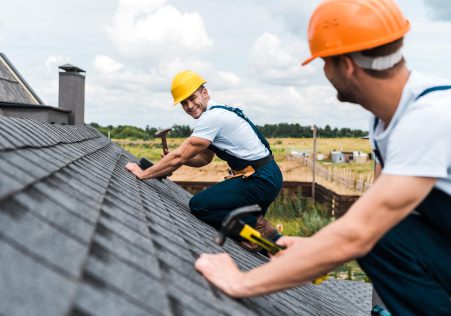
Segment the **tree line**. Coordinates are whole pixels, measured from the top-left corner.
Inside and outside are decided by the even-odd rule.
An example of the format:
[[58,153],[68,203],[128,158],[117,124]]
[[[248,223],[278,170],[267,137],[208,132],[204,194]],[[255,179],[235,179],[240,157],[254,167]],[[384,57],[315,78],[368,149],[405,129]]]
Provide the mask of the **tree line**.
[[[103,126],[96,123],[87,124],[96,129],[106,136],[116,139],[140,139],[147,140],[155,138],[154,134],[161,129],[158,128],[147,126],[143,128],[127,125],[111,126],[113,125]],[[299,124],[279,123],[277,124],[266,124],[262,126],[257,126],[264,136],[270,138],[312,138],[312,131],[311,126],[302,126]],[[324,127],[318,127],[318,137],[327,138],[353,138],[366,136],[368,132],[363,130],[346,128],[332,128],[329,124]],[[185,138],[190,136],[192,132],[190,125],[172,125],[172,131],[166,136],[174,138]]]

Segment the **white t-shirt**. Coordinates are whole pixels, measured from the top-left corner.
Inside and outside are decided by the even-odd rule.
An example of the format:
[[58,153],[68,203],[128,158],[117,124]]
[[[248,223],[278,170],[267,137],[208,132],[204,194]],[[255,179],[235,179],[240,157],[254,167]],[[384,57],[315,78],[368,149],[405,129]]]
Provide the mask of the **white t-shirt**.
[[428,76],[412,71],[403,91],[399,105],[389,125],[385,128],[384,124],[380,119],[375,131],[373,131],[375,119],[374,115],[370,121],[370,133],[371,143],[374,149],[374,140],[376,140],[384,162],[384,167],[382,173],[393,175],[429,177],[438,178],[435,187],[451,195],[451,90],[435,91],[425,95],[416,101],[415,100],[423,91],[434,86],[451,85],[451,79],[446,79]]
[[243,119],[233,112],[219,108],[210,110],[213,105],[222,105],[210,100],[208,104],[207,109],[198,119],[191,136],[199,137],[211,141],[214,146],[238,158],[249,160],[257,160],[265,157],[269,155],[269,151],[260,140],[257,135],[248,122]]

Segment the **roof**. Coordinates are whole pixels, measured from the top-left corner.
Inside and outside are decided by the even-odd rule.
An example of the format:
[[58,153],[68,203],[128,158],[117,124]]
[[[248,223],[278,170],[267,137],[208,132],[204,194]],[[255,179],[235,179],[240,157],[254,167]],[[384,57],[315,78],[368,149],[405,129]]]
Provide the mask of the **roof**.
[[70,113],[71,111],[66,109],[54,107],[46,105],[35,105],[16,103],[12,103],[8,102],[0,101],[0,107],[5,108],[29,109],[35,110],[39,109],[40,110],[50,110],[65,113]]
[[58,67],[59,69],[64,70],[68,72],[75,72],[77,73],[86,72],[86,71],[69,63],[67,63],[63,65]]
[[4,102],[24,104],[43,105],[44,103],[28,84],[18,71],[5,55],[6,54],[0,53],[0,102]]
[[189,213],[188,202],[192,195],[169,180],[153,180],[139,181],[124,169],[125,163],[137,159],[90,127],[53,125],[25,119],[0,117],[0,315],[261,315],[369,315],[371,294],[368,284],[331,280],[317,286],[311,284],[275,294],[248,299],[233,299],[220,292],[195,271],[193,264],[198,255],[204,252],[229,252],[242,269],[249,269],[265,262],[267,258],[245,251],[229,239],[222,248],[212,242],[215,232],[212,228],[199,221]]

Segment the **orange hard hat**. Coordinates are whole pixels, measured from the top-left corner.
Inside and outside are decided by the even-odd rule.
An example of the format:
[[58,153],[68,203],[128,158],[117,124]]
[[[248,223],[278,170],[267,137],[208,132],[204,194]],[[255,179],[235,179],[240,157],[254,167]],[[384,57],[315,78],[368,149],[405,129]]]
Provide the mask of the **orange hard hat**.
[[310,19],[308,30],[308,37],[311,56],[301,64],[306,65],[314,59],[318,57],[326,57],[365,50],[380,46],[394,41],[403,37],[408,31],[410,27],[410,23],[404,16],[397,5],[393,0],[324,0],[315,10]]

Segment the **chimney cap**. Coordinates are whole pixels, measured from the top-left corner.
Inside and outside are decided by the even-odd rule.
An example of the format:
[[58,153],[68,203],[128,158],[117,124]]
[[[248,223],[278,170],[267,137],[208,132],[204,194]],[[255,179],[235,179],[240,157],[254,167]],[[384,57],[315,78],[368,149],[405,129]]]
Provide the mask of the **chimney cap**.
[[63,70],[67,72],[83,73],[87,72],[86,71],[71,64],[68,63],[63,65],[58,67],[58,68]]

